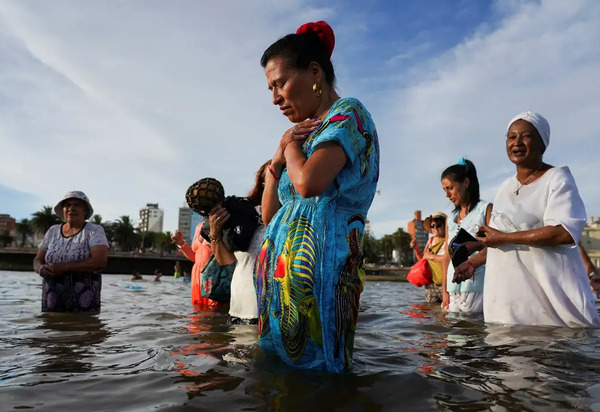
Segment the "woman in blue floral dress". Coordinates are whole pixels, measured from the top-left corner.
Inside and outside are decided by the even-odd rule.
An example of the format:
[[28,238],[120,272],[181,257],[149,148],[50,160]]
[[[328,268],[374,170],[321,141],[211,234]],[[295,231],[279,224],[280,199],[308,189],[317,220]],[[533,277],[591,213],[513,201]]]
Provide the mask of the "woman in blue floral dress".
[[255,281],[259,311],[259,344],[265,351],[276,354],[288,364],[301,368],[325,369],[338,373],[351,366],[355,329],[364,277],[362,248],[367,212],[375,194],[379,171],[379,150],[376,129],[369,113],[356,98],[339,98],[334,89],[335,78],[330,58],[334,43],[333,30],[324,22],[304,24],[298,31],[279,40],[266,50],[261,60],[273,98],[273,102],[295,126],[284,132],[269,169],[262,204],[263,219],[268,225],[255,267]]

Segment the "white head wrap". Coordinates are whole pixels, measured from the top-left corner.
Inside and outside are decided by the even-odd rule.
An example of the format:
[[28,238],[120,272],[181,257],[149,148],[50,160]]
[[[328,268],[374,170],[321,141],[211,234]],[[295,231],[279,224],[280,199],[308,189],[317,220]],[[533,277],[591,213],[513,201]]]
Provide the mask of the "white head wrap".
[[524,111],[513,118],[509,123],[507,128],[507,132],[511,125],[516,121],[521,119],[526,121],[530,123],[535,127],[543,142],[546,148],[548,147],[550,138],[550,127],[548,121],[541,115],[537,113],[529,111]]

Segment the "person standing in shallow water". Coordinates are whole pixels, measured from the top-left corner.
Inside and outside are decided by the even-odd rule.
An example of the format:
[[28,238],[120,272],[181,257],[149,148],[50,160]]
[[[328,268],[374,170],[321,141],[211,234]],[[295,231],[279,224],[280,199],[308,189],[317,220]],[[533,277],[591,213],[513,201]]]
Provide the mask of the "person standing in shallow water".
[[465,313],[481,313],[483,309],[483,293],[485,274],[485,267],[487,251],[477,242],[468,242],[468,248],[469,258],[455,268],[451,260],[451,255],[453,239],[458,235],[460,230],[464,230],[474,238],[480,225],[489,222],[492,210],[492,204],[480,198],[480,189],[475,165],[468,159],[460,158],[456,164],[449,167],[442,172],[441,183],[446,196],[455,207],[447,221],[447,244],[446,248],[449,252],[444,260],[443,283],[443,298],[442,307],[450,312]]
[[[574,179],[568,167],[555,167],[544,162],[543,155],[548,148],[550,137],[550,127],[548,121],[538,113],[526,111],[514,117],[510,122],[507,129],[505,148],[508,158],[516,167],[516,174],[503,182],[498,191],[490,224],[480,226],[484,236],[478,236],[478,240],[488,246],[486,281],[484,291],[484,318],[486,322],[507,324],[578,327],[600,327],[600,319],[580,252],[577,246],[586,221],[586,212]],[[598,281],[591,285],[599,286]]]
[[99,312],[101,307],[101,276],[100,271],[106,266],[109,248],[103,227],[86,221],[93,215],[93,209],[86,195],[80,191],[72,191],[67,193],[54,209],[55,213],[66,222],[49,227],[40,245],[33,263],[34,271],[43,278],[42,293],[42,312]]
[[330,58],[335,44],[333,31],[325,21],[302,25],[295,34],[287,35],[270,46],[261,58],[273,102],[294,126],[284,132],[268,170],[262,204],[263,221],[268,225],[257,259],[254,273],[259,307],[259,344],[266,352],[276,354],[286,363],[299,368],[325,369],[340,372],[351,367],[359,301],[364,279],[362,244],[367,212],[375,194],[379,173],[379,150],[376,129],[370,114],[356,98],[339,98],[334,88],[335,77]]

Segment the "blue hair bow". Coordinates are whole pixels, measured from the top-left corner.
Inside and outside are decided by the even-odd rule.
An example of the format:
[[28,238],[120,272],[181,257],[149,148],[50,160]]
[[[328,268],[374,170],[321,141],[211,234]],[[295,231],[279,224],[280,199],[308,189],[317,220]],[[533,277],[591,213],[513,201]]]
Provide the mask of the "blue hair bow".
[[462,157],[458,159],[457,164],[463,166],[467,166],[466,158]]

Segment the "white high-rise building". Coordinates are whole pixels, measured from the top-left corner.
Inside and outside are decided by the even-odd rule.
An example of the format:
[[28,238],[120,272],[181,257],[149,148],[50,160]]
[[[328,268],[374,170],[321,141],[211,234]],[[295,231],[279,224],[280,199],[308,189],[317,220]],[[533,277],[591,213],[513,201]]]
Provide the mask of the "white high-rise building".
[[203,221],[204,218],[185,205],[179,209],[179,213],[178,230],[181,231],[184,238],[187,243],[191,245],[196,228],[197,224]]
[[147,203],[145,208],[140,210],[139,218],[140,216],[139,230],[142,232],[150,231],[153,232],[163,232],[163,220],[164,214],[163,210],[159,209],[158,203]]
[[191,225],[192,216],[193,212],[190,208],[185,205],[179,208],[178,230],[182,233],[183,237],[187,243],[191,245],[191,238],[193,235]]

